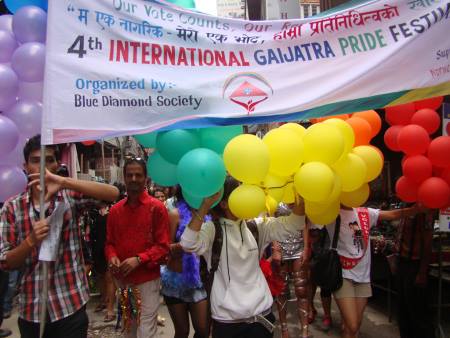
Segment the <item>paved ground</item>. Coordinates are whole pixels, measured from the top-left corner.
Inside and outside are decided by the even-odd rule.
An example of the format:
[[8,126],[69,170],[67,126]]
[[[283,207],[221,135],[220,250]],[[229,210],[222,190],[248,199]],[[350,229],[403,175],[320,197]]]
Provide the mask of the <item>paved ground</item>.
[[[389,323],[385,309],[378,308],[372,304],[366,310],[361,333],[361,338],[398,338],[398,332],[395,324]],[[88,312],[90,320],[89,338],[111,338],[122,337],[122,333],[114,331],[114,324],[107,324],[103,323],[103,318],[104,314],[97,314],[93,312],[99,298],[93,297],[88,305]],[[339,337],[339,332],[337,323],[339,323],[339,315],[335,305],[333,303],[332,315],[335,323],[334,327],[330,332],[326,333],[320,330],[321,314],[322,316],[321,307],[317,300],[316,307],[320,310],[316,320],[311,329],[312,333],[315,338],[335,337]],[[159,312],[162,316],[166,318],[166,326],[158,328],[158,337],[165,338],[172,338],[174,331],[166,306],[162,305]],[[299,330],[296,324],[296,316],[294,304],[290,303],[288,309],[288,318],[291,337],[298,337]],[[8,328],[13,330],[12,338],[19,338],[20,336],[17,327],[17,313],[14,313],[12,317],[4,321],[3,327]],[[277,330],[274,338],[280,338],[279,330]],[[193,333],[189,336],[192,337]]]

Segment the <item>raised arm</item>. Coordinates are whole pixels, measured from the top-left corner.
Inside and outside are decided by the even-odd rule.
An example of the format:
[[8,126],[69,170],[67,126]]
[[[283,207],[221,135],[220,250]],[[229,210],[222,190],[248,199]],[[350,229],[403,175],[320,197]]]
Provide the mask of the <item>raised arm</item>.
[[426,210],[422,207],[421,207],[416,204],[415,204],[411,207],[406,208],[391,210],[380,210],[379,213],[379,220],[385,220],[389,221],[396,220],[406,217],[414,216],[417,214]]

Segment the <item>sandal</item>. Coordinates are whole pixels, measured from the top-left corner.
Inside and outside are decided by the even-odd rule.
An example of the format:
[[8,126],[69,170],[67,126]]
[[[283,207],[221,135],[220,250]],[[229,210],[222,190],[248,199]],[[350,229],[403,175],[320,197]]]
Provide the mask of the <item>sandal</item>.
[[105,308],[106,310],[106,305],[101,303],[100,304],[99,303],[95,309],[94,308],[94,313],[97,313],[103,311]]
[[111,322],[115,320],[116,320],[116,315],[114,314],[106,314],[103,321],[104,322],[106,323]]

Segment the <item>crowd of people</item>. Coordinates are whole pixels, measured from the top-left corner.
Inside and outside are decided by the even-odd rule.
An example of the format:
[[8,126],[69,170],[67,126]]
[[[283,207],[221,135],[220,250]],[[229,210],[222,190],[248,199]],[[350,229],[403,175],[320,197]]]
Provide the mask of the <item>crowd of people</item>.
[[[325,225],[311,224],[305,216],[304,204],[300,197],[293,205],[280,205],[274,217],[265,216],[251,220],[238,219],[229,208],[228,197],[239,184],[233,177],[227,177],[222,191],[204,199],[199,209],[191,208],[183,198],[180,190],[149,186],[146,162],[139,158],[127,158],[123,168],[125,186],[118,186],[74,179],[61,174],[57,146],[47,146],[45,152],[45,187],[41,187],[39,179],[40,136],[30,138],[24,148],[25,170],[29,177],[29,185],[26,191],[6,201],[2,208],[0,222],[0,298],[7,294],[9,278],[14,278],[10,290],[18,288],[19,329],[22,338],[39,337],[40,295],[43,286],[42,263],[39,259],[42,244],[55,238],[54,231],[59,231],[56,242],[50,243],[55,249],[55,260],[49,262],[45,337],[87,337],[88,319],[86,305],[89,299],[88,272],[94,270],[101,297],[95,312],[105,311],[104,322],[120,322],[125,337],[156,337],[159,303],[162,294],[175,329],[174,338],[188,338],[192,322],[195,338],[272,337],[277,322],[272,309],[276,303],[282,338],[289,337],[286,303],[291,298],[296,299],[300,337],[311,337],[309,327],[318,314],[313,302],[317,286],[309,268],[321,251],[330,247],[333,238],[337,238],[337,249],[342,267],[343,285],[334,292],[322,288],[320,292],[323,309],[322,328],[327,331],[334,325],[340,325],[343,338],[358,338],[365,307],[372,294],[370,279],[371,255],[369,231],[382,220],[400,220],[398,261],[399,325],[401,338],[434,337],[432,322],[427,310],[426,283],[434,212],[416,205],[394,210],[342,207],[336,223]],[[11,290],[0,309],[0,321],[11,311]],[[331,316],[332,295],[336,301],[341,317],[341,323],[333,323]],[[45,207],[41,210],[39,195],[45,189]],[[59,217],[52,215],[61,209],[65,210]],[[294,294],[290,294],[289,282],[293,284]],[[0,337],[9,335],[7,330],[2,330]]]

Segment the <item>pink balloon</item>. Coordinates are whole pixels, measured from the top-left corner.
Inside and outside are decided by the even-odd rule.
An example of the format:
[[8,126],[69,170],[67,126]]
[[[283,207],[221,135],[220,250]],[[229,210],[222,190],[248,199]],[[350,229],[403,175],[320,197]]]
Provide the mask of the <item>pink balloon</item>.
[[40,133],[41,131],[42,109],[42,104],[36,101],[22,100],[15,105],[4,115],[8,117],[15,123],[18,128],[21,135],[25,137],[30,138]]
[[0,187],[1,185],[0,194],[0,201],[3,202],[9,198],[14,196],[26,190],[27,186],[27,177],[21,168],[16,166],[4,165],[0,165]]
[[409,155],[417,155],[422,154],[426,152],[430,143],[430,138],[426,130],[422,126],[411,124],[406,126],[399,132],[398,137],[398,145],[401,150],[405,153]]

